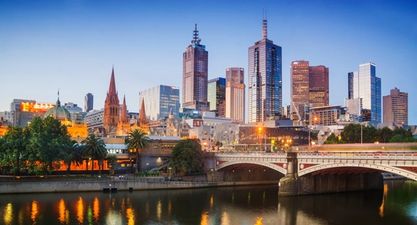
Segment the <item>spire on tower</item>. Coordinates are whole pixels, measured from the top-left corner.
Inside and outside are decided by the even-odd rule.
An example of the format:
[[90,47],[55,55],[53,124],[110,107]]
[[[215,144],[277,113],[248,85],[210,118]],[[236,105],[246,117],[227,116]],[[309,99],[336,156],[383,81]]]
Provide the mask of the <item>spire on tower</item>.
[[114,65],[112,68],[111,78],[110,82],[109,89],[108,93],[111,94],[116,94],[116,87],[115,80],[114,69]]
[[59,97],[60,93],[59,94],[59,90],[58,88],[57,97],[57,101],[56,106],[59,107],[61,106]]
[[265,14],[264,17],[262,21],[262,37],[263,39],[267,39],[267,20]]
[[197,26],[197,24],[195,24],[195,28],[193,32],[193,40],[190,42],[193,44],[199,45],[201,41],[201,39],[199,37],[199,32]]

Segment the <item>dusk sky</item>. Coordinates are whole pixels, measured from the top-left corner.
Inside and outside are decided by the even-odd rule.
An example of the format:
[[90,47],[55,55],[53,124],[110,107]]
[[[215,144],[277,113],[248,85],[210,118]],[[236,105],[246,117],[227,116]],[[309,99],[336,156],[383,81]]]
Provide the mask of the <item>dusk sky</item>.
[[283,102],[286,106],[290,101],[290,61],[302,59],[309,60],[311,65],[324,65],[329,67],[330,87],[330,104],[335,105],[344,105],[344,100],[347,96],[347,72],[358,70],[359,64],[371,61],[377,65],[377,74],[382,80],[382,95],[387,95],[390,89],[395,87],[409,93],[409,124],[417,124],[417,6],[417,1],[350,0],[346,1],[294,1],[106,1],[80,0],[56,1],[16,1],[0,0],[0,111],[10,110],[10,104],[14,98],[32,99],[41,102],[55,102],[57,90],[61,92],[61,102],[73,102],[82,107],[85,94],[89,92],[94,93],[94,109],[102,109],[109,83],[112,64],[115,68],[116,83],[120,99],[125,93],[129,111],[139,111],[139,90],[162,84],[177,86],[182,89],[182,53],[191,40],[194,24],[198,23],[201,39],[209,53],[209,78],[224,76],[226,67],[235,66],[245,68],[245,82],[247,82],[248,47],[261,38],[261,22],[264,9],[268,13],[268,38],[281,47],[283,55]]

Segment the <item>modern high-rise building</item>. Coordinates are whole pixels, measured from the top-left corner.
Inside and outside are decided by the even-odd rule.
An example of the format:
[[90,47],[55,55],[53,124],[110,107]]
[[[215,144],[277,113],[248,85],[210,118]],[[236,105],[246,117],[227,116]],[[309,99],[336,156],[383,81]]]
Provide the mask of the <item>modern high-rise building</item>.
[[84,111],[87,112],[91,111],[93,108],[93,94],[89,93],[87,93],[84,99]]
[[232,119],[232,121],[241,123],[245,123],[245,95],[244,72],[244,68],[231,67],[226,69],[226,82],[225,109],[226,107],[225,113],[225,117]]
[[306,113],[305,113],[309,106],[309,62],[301,60],[299,61],[295,61],[291,63],[291,119],[295,121],[305,121],[308,119]]
[[309,109],[313,107],[323,107],[329,105],[329,69],[323,65],[315,66],[310,66],[308,61],[302,60],[297,61],[293,61],[291,65],[291,119],[305,124],[309,119]]
[[309,69],[309,102],[312,108],[313,107],[321,107],[328,106],[329,104],[329,69],[322,65],[318,65],[320,66],[310,66]]
[[353,99],[353,80],[354,74],[353,72],[349,72],[348,75],[348,99]]
[[[139,102],[144,101],[145,110],[148,118],[151,120],[157,120],[164,119],[168,117],[171,111],[174,116],[178,117],[180,105],[179,98],[179,89],[175,87],[171,86],[163,85],[159,85],[139,92]],[[141,106],[139,110],[141,112]]]
[[404,92],[400,92],[399,88],[395,88],[390,90],[390,95],[384,96],[383,99],[383,120],[384,124],[389,125],[394,125],[400,127],[405,126],[403,125],[408,125],[408,93]]
[[115,134],[118,126],[119,118],[120,107],[118,95],[116,88],[114,70],[114,68],[112,68],[111,78],[108,92],[105,101],[104,107],[103,122],[103,126],[105,130],[106,134]]
[[362,105],[362,109],[370,110],[371,114],[371,118],[370,122],[375,125],[381,123],[381,79],[376,76],[376,65],[372,63],[367,63],[359,65],[359,72],[354,72],[353,79],[353,98],[361,98]]
[[265,121],[269,119],[273,119],[280,116],[280,114],[282,103],[282,50],[280,46],[274,44],[273,41],[267,38],[267,20],[263,18],[262,27],[262,39],[258,41],[248,49],[248,94],[249,122],[252,123]]
[[190,45],[188,46],[183,54],[183,90],[182,107],[188,109],[194,109],[202,111],[206,111],[209,110],[209,104],[207,100],[208,71],[208,51],[206,51],[205,46],[201,44],[201,40],[199,37],[199,32],[197,29],[197,23],[195,29],[193,33],[193,38]]
[[208,97],[209,107],[210,111],[215,112],[216,116],[221,117],[225,117],[225,99],[226,83],[226,79],[221,77],[217,77],[219,78],[215,78],[208,81]]

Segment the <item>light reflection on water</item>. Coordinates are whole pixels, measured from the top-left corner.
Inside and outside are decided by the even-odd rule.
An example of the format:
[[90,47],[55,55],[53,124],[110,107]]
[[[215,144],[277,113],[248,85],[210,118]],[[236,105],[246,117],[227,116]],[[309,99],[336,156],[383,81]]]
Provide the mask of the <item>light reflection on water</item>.
[[0,224],[46,224],[50,225],[67,224],[123,224],[132,225],[136,224],[151,225],[158,224],[199,225],[254,225],[283,224],[320,225],[332,223],[344,225],[357,224],[417,224],[417,183],[405,182],[398,184],[384,184],[384,191],[347,193],[331,195],[307,196],[292,198],[278,198],[276,186],[262,187],[249,187],[162,191],[120,192],[114,194],[96,193],[37,194],[33,195],[5,195],[0,198]]

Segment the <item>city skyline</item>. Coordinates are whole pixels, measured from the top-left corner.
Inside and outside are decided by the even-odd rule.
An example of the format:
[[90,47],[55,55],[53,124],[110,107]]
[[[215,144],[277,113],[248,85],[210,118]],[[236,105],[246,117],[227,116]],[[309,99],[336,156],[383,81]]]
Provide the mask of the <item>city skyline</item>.
[[[347,91],[346,73],[356,69],[357,65],[372,61],[378,66],[378,76],[382,78],[382,95],[387,95],[394,86],[409,93],[409,102],[416,102],[416,91],[412,86],[416,79],[412,60],[417,54],[417,46],[412,41],[417,38],[417,25],[411,21],[417,21],[417,16],[412,14],[412,8],[417,4],[410,1],[400,5],[383,1],[378,5],[368,2],[325,3],[320,1],[302,4],[285,1],[277,3],[265,1],[258,4],[247,3],[237,6],[240,12],[233,12],[234,18],[228,16],[227,6],[231,3],[220,3],[219,18],[212,18],[214,3],[208,3],[206,13],[191,13],[188,17],[180,18],[175,17],[181,10],[175,13],[162,9],[154,9],[155,14],[147,13],[145,9],[151,9],[159,4],[135,4],[132,8],[140,11],[136,17],[133,10],[109,1],[99,5],[103,10],[99,13],[93,10],[96,4],[81,1],[77,2],[64,1],[59,3],[45,1],[17,6],[17,3],[0,2],[0,32],[4,34],[0,40],[0,74],[3,84],[0,102],[0,111],[10,110],[10,104],[14,98],[32,99],[37,101],[54,103],[56,99],[56,89],[61,89],[61,102],[72,102],[82,105],[85,94],[89,92],[94,95],[95,109],[103,108],[112,63],[114,63],[118,81],[119,98],[126,93],[129,111],[139,111],[139,91],[161,84],[182,88],[181,82],[182,76],[181,53],[188,42],[195,22],[197,23],[209,54],[208,79],[217,77],[229,66],[247,68],[247,48],[260,38],[261,31],[262,9],[265,8],[268,13],[269,38],[283,48],[283,106],[289,105],[290,61],[304,59],[315,65],[324,65],[329,68],[330,90],[330,105],[343,105]],[[299,23],[301,27],[293,28],[296,23],[307,19],[297,12],[294,17],[284,10],[298,8],[302,11],[316,9],[324,11],[335,10],[324,16],[312,15],[311,27],[320,30],[306,35],[302,33],[310,30],[309,26]],[[417,108],[409,106],[409,124],[417,123]],[[113,20],[102,17],[116,5],[114,16],[126,12],[123,17]],[[357,7],[355,12],[349,14],[352,20],[346,21],[348,14],[344,6]],[[164,53],[163,58],[169,66],[161,66],[157,57]],[[61,7],[65,9],[61,15],[56,14],[53,9]],[[81,37],[75,37],[70,31],[87,34]],[[381,18],[386,26],[382,28],[377,26]],[[163,13],[168,13],[165,19],[157,18]],[[93,21],[82,20],[91,14]],[[252,6],[260,10],[251,10],[249,17],[247,13]],[[171,23],[166,20],[172,16],[176,19]],[[153,53],[147,54],[148,47],[154,49]],[[78,13],[76,17],[69,17],[73,11]],[[363,12],[372,12],[367,17],[362,15]],[[17,18],[20,12],[26,12],[21,18]],[[110,23],[109,28],[100,22]],[[43,17],[32,19],[42,13]],[[231,33],[237,35],[232,41]],[[147,39],[149,47],[143,46]],[[160,43],[165,43],[165,49],[161,47]],[[365,31],[361,30],[367,26],[371,26]],[[148,15],[151,19],[143,22]],[[362,35],[352,35],[359,31]],[[50,20],[49,16],[53,17],[57,20]],[[326,21],[333,17],[335,21]],[[395,18],[395,23],[389,20]]]

